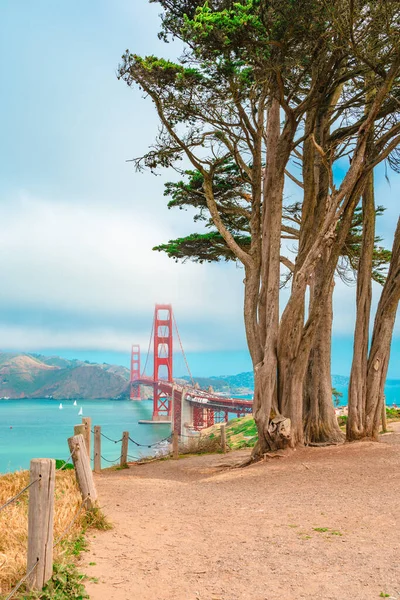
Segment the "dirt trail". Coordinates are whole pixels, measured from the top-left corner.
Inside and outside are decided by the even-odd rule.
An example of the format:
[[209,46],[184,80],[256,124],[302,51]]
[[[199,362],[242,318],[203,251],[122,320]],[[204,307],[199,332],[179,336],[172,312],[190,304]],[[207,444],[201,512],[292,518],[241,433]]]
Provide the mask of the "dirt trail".
[[400,600],[400,548],[398,527],[400,519],[400,424],[395,425],[397,433],[382,437],[382,443],[365,442],[330,448],[302,449],[285,458],[277,458],[243,469],[230,469],[225,465],[244,457],[248,451],[233,452],[225,457],[220,455],[193,457],[175,461],[164,461],[97,476],[96,481],[102,505],[114,524],[114,530],[90,537],[90,551],[83,559],[85,573],[99,578],[99,584],[89,583],[87,588],[92,600],[300,600],[377,600],[381,593]]

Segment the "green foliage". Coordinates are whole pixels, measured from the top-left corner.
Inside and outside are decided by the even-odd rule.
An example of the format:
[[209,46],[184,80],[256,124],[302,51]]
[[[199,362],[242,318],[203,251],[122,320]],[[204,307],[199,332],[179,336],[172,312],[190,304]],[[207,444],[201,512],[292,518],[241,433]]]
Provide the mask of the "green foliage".
[[72,463],[68,463],[65,461],[61,459],[55,459],[56,466],[56,470],[63,468],[63,470],[65,470],[74,469],[74,465]]
[[53,569],[53,575],[42,591],[38,592],[33,592],[28,595],[22,596],[23,600],[82,600],[90,598],[89,597],[82,582],[86,579],[86,576],[80,573],[74,563],[55,563]]
[[80,556],[81,552],[87,551],[88,544],[84,536],[83,530],[78,536],[70,542],[66,541],[65,544],[65,548],[67,553],[76,557]]
[[332,391],[333,401],[335,406],[338,407],[340,403],[340,398],[344,397],[343,396],[343,393],[342,393],[335,388],[333,386]]
[[[227,246],[223,238],[216,230],[212,232],[203,234],[194,233],[182,238],[171,240],[167,243],[156,246],[153,250],[166,252],[169,257],[175,259],[176,262],[190,260],[201,264],[205,262],[219,262],[222,260],[229,261],[236,260],[236,258]],[[247,249],[250,243],[250,236],[241,236],[237,235],[233,237],[241,247]]]
[[329,529],[325,527],[316,527],[312,529],[317,532],[322,532],[322,533],[330,531],[329,530]]
[[257,427],[253,418],[243,417],[245,418],[232,419],[227,426],[227,439],[232,449],[239,449],[247,447],[254,447],[258,439]]
[[340,415],[342,416],[338,416],[337,418],[339,426],[342,427],[346,425],[348,418],[348,416],[346,415]]
[[395,408],[391,407],[391,408],[386,407],[386,414],[388,419],[399,420],[400,420],[400,408]]

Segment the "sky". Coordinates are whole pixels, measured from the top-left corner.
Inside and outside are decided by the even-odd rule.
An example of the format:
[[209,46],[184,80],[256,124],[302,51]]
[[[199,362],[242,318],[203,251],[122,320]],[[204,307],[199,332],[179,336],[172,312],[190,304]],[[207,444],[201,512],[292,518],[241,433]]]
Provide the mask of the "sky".
[[[177,264],[164,255],[152,251],[153,246],[194,230],[191,213],[168,211],[163,193],[164,182],[176,179],[176,173],[164,171],[160,176],[136,173],[128,159],[144,154],[157,133],[158,122],[152,104],[136,89],[130,89],[115,76],[120,57],[127,48],[136,53],[174,57],[181,50],[178,43],[166,45],[157,38],[160,7],[145,0],[87,0],[83,2],[55,2],[51,0],[2,0],[0,7],[0,73],[2,84],[0,99],[0,350],[38,352],[128,365],[131,343],[139,343],[146,355],[155,302],[172,304],[192,374],[205,376],[237,373],[251,369],[243,328],[243,270],[235,265],[215,265]],[[335,313],[332,367],[333,373],[348,375],[351,363],[355,288],[336,283],[334,302]],[[376,172],[377,202],[389,207],[379,224],[379,232],[390,247],[399,209],[400,177],[392,173],[388,184],[382,167]],[[400,378],[400,323],[397,319],[389,376]],[[176,352],[175,375],[185,374],[183,356]],[[288,183],[287,196],[297,193]],[[373,299],[376,306],[378,288]]]

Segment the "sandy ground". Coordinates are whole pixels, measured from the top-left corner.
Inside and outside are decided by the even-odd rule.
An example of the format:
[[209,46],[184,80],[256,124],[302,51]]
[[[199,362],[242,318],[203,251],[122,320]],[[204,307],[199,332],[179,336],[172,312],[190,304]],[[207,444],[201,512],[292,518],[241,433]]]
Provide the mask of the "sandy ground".
[[113,530],[90,537],[90,551],[85,555],[83,568],[88,575],[99,578],[99,583],[87,583],[91,600],[303,600],[373,600],[386,595],[400,600],[400,422],[393,426],[397,433],[381,437],[383,443],[355,443],[339,447],[298,450],[285,458],[275,458],[244,469],[234,469],[227,467],[247,455],[247,450],[221,455],[201,456],[134,466],[128,470],[104,473],[96,478],[101,503],[114,525]]

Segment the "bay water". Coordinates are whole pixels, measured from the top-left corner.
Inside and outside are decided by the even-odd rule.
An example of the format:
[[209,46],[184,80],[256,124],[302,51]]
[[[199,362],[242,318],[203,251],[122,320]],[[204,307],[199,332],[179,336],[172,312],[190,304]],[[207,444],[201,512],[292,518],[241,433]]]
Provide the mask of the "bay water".
[[[170,425],[150,425],[138,424],[138,420],[151,420],[153,401],[147,400],[138,402],[127,400],[78,400],[75,407],[72,400],[64,400],[60,409],[60,401],[52,399],[32,399],[8,400],[0,399],[0,474],[28,468],[31,458],[53,458],[66,460],[69,455],[67,438],[73,436],[73,426],[81,422],[82,416],[92,417],[92,426],[101,425],[102,433],[113,440],[120,440],[124,431],[129,431],[130,437],[143,446],[137,446],[130,441],[128,454],[132,459],[153,455],[156,451],[154,444],[168,436],[172,430]],[[102,437],[102,468],[109,466],[119,461],[121,445]],[[400,380],[387,380],[385,388],[386,404],[400,406]],[[347,405],[347,384],[334,386],[343,394],[339,405]],[[81,407],[83,415],[78,414]],[[232,419],[236,415],[228,415]]]
[[[93,426],[100,425],[104,434],[113,440],[120,440],[124,431],[129,431],[131,438],[141,444],[148,445],[153,444],[169,435],[172,427],[168,424],[158,425],[138,425],[139,420],[152,419],[152,400],[138,402],[126,400],[78,400],[75,407],[72,400],[62,400],[62,409],[59,408],[60,400],[48,399],[33,399],[7,400],[1,399],[0,404],[0,474],[21,469],[28,469],[31,458],[53,458],[66,460],[69,455],[67,439],[73,435],[74,425],[81,422],[82,416],[91,417]],[[102,467],[110,467],[115,460],[118,464],[122,443],[115,443],[102,437],[101,441]],[[134,459],[155,454],[155,447],[139,447],[129,441],[128,455]],[[82,415],[77,414],[82,407]]]

